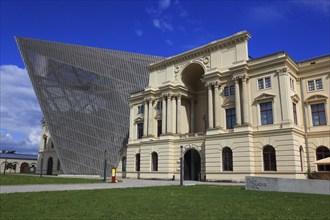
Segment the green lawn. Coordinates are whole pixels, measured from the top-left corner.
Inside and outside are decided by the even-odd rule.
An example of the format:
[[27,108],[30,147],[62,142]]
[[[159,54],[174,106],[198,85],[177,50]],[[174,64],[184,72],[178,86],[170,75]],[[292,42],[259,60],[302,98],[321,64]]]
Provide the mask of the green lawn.
[[193,219],[254,219],[330,219],[330,196],[322,195],[253,191],[246,191],[243,187],[198,185],[200,186],[186,186],[184,187],[176,186],[98,190],[26,193],[0,194],[1,202],[0,211],[2,219],[122,219]]
[[31,175],[11,174],[7,174],[5,175],[0,175],[0,186],[3,185],[17,185],[38,184],[64,184],[85,183],[100,183],[103,181],[100,179],[88,179],[76,178],[48,177],[46,176],[40,177],[37,175]]

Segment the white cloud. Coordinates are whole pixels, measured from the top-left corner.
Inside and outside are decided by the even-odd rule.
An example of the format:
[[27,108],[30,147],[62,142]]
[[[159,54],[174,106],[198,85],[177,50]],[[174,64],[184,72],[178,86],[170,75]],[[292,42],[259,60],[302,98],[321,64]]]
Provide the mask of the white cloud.
[[141,29],[136,29],[135,31],[138,36],[141,37],[143,34],[143,30]]
[[153,22],[154,27],[159,28],[161,28],[159,19],[154,19]]
[[328,0],[302,0],[298,1],[292,1],[297,5],[298,5],[309,8],[310,9],[316,11],[316,12],[329,17],[330,15],[330,1]]
[[0,91],[1,105],[0,109],[1,131],[0,144],[1,148],[6,148],[6,150],[16,150],[17,152],[28,153],[26,152],[37,153],[39,146],[41,127],[40,121],[42,117],[41,111],[26,70],[14,65],[2,65],[0,68]]
[[165,10],[170,7],[171,3],[171,0],[160,0],[159,3],[159,9],[161,10]]
[[258,21],[259,22],[270,22],[282,20],[286,20],[285,11],[283,10],[279,10],[282,8],[266,5],[264,6],[262,6],[250,8],[248,12],[250,17]]
[[171,45],[169,46],[173,45],[173,42],[171,40],[167,39],[165,42],[169,45]]

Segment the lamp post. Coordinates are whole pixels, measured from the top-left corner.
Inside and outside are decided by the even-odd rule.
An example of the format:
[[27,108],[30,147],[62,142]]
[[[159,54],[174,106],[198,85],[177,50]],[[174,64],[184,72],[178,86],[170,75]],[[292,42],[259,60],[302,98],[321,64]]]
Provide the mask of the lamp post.
[[183,157],[182,159],[183,155],[183,151],[182,153],[183,149],[183,146],[180,146],[180,186],[183,186]]

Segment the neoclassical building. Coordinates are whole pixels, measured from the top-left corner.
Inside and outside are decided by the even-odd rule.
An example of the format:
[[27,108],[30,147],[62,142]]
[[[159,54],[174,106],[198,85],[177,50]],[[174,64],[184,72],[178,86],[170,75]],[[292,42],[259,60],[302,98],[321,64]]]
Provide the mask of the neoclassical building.
[[182,146],[184,165],[184,179],[189,180],[226,181],[244,181],[245,176],[285,177],[290,178],[306,178],[307,171],[330,172],[330,165],[316,165],[315,161],[329,156],[330,131],[329,96],[330,55],[323,56],[296,63],[286,52],[280,52],[257,58],[251,58],[248,53],[248,42],[251,37],[248,32],[244,31],[183,53],[149,64],[149,85],[142,91],[131,94],[129,98],[130,112],[129,139],[117,171],[119,175],[128,178],[157,179],[178,179],[180,171],[180,146]]

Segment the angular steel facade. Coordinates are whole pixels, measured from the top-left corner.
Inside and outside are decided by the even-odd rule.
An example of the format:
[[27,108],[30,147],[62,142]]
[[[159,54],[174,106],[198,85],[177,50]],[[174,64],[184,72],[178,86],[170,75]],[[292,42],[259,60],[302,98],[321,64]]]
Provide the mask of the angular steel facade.
[[121,151],[128,141],[129,121],[129,111],[128,100],[129,94],[142,90],[147,86],[149,75],[147,69],[147,65],[163,58],[154,56],[80,46],[18,37],[16,40],[33,86],[55,147],[63,172],[67,174],[103,175],[104,159],[108,160],[108,167],[115,165],[119,162]]

